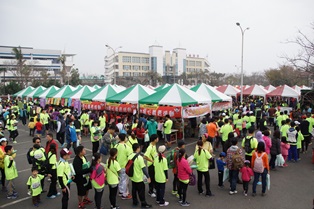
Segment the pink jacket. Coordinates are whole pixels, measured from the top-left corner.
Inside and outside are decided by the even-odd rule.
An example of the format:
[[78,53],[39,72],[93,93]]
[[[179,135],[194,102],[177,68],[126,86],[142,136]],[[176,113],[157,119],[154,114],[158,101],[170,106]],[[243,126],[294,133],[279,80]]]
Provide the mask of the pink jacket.
[[253,171],[250,167],[247,167],[245,166],[241,168],[240,171],[242,174],[242,181],[250,181],[251,178],[249,177],[254,176]]
[[290,144],[281,142],[281,154],[284,156],[288,156],[288,151],[290,148]]
[[271,139],[267,136],[263,136],[263,138],[265,145],[265,152],[268,154],[270,154],[270,149],[272,145]]
[[103,186],[105,182],[105,171],[103,167],[100,163],[97,163],[93,168],[92,172],[90,176],[90,179],[95,180],[95,181],[99,186]]
[[187,160],[183,157],[180,162],[178,158],[177,164],[178,174],[178,178],[182,180],[188,180],[190,176],[192,173],[192,169],[191,169],[189,164]]

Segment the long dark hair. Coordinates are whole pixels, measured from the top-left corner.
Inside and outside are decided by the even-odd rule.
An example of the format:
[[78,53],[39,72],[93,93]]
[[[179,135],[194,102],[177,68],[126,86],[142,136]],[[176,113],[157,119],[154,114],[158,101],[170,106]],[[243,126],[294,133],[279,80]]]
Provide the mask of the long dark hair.
[[200,155],[202,150],[203,142],[204,141],[199,140],[197,143],[198,147],[199,145],[198,151],[199,156]]
[[111,161],[114,162],[115,158],[114,156],[116,155],[118,150],[115,148],[111,148],[109,153],[110,155],[108,161],[108,169],[109,167],[110,169]]
[[96,166],[97,162],[100,158],[101,157],[100,153],[94,153],[92,159],[91,166],[94,167]]
[[183,148],[182,147],[179,151],[179,159],[178,157],[179,162],[180,162],[182,158],[186,152],[187,151]]
[[257,152],[260,153],[265,152],[265,143],[261,141],[262,142],[258,142],[257,148]]

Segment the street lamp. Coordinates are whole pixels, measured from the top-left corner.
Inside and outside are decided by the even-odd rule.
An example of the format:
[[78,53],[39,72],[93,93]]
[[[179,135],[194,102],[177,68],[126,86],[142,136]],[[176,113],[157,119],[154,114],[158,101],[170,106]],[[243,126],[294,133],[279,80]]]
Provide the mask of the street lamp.
[[240,24],[240,23],[237,22],[236,25],[239,26],[240,30],[241,30],[242,38],[242,42],[241,57],[241,95],[240,100],[241,104],[243,100],[243,55],[244,41],[244,37],[245,31],[249,30],[249,27],[248,27],[243,30]]
[[120,46],[115,49],[114,49],[110,46],[107,44],[105,46],[113,51],[113,68],[114,80],[114,84],[116,84],[116,80],[115,67],[115,61],[116,51],[121,48],[123,47],[121,46]]

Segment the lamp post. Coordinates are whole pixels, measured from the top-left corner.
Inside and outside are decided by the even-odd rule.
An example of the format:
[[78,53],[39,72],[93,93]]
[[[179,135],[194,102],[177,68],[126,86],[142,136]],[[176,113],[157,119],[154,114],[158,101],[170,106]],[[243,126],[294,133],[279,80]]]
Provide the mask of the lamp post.
[[113,68],[114,80],[114,84],[116,84],[116,80],[115,67],[115,61],[116,51],[121,48],[123,47],[121,46],[120,46],[115,49],[114,49],[110,46],[107,44],[105,46],[113,51]]
[[241,85],[240,83],[241,87],[241,94],[240,101],[242,104],[243,98],[243,55],[244,41],[244,37],[245,31],[249,30],[249,27],[248,27],[243,30],[243,29],[240,24],[240,23],[237,22],[236,25],[239,26],[240,30],[241,30],[242,38],[242,42],[241,57]]

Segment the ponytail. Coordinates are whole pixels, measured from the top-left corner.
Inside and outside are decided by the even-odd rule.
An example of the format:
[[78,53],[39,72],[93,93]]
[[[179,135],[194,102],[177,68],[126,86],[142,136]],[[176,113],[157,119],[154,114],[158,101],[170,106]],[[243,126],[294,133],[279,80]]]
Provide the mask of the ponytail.
[[159,161],[160,163],[163,158],[162,153],[159,152],[158,157],[159,157]]
[[179,159],[178,159],[179,161],[180,163],[182,158],[186,152],[184,148],[181,148],[179,151]]
[[199,146],[198,151],[198,155],[200,155],[202,150],[203,143],[204,142],[200,140],[197,142],[198,148]]
[[97,162],[100,158],[101,157],[100,153],[94,153],[93,157],[92,158],[91,166],[94,167],[96,166]]
[[116,153],[117,155],[117,149],[115,148],[111,148],[110,151],[109,155],[110,154],[108,161],[108,168],[110,168],[111,162],[111,161],[114,162],[115,158]]

